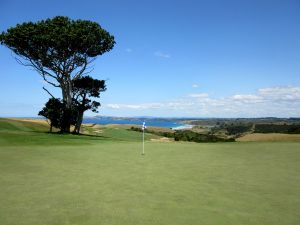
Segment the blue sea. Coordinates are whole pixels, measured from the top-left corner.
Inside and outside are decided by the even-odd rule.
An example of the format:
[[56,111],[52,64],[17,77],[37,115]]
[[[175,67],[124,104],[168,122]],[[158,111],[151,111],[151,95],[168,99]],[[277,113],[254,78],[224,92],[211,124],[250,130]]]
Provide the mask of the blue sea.
[[92,123],[105,125],[110,124],[121,124],[138,125],[142,125],[144,121],[146,122],[146,126],[151,126],[167,128],[177,129],[189,128],[190,126],[191,125],[187,125],[174,120],[170,120],[152,119],[141,119],[137,118],[131,119],[120,118],[116,119],[102,118],[84,118],[83,122],[86,123]]

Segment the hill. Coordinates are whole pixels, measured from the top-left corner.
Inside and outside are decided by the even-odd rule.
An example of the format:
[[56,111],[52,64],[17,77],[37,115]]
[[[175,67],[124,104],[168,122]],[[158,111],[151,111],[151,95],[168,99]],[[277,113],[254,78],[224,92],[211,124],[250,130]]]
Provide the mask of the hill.
[[[47,145],[57,144],[61,145],[68,144],[89,144],[95,141],[141,141],[141,134],[138,132],[126,130],[127,126],[110,125],[104,126],[89,124],[84,125],[82,129],[84,135],[78,135],[66,134],[62,135],[55,133],[48,133],[49,126],[46,122],[42,120],[22,119],[10,119],[0,118],[0,145],[22,145],[25,143],[32,145],[34,144]],[[145,137],[146,140],[162,138],[158,136],[151,134],[146,134]]]

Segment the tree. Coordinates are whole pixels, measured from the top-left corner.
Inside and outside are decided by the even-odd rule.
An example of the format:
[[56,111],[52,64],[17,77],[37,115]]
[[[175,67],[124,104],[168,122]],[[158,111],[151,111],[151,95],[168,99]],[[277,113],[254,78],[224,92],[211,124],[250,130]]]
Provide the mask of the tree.
[[52,129],[53,127],[60,128],[62,123],[62,118],[64,107],[64,105],[59,99],[55,98],[50,98],[43,108],[38,114],[40,116],[42,116],[48,119],[50,127],[50,132],[52,132]]
[[79,134],[81,125],[82,123],[84,112],[87,110],[92,110],[93,112],[97,112],[97,110],[100,105],[100,103],[96,101],[94,101],[90,99],[91,97],[98,98],[100,97],[100,92],[102,92],[106,90],[105,81],[103,80],[99,80],[91,78],[93,77],[88,76],[84,76],[84,77],[78,79],[74,81],[73,90],[73,95],[74,109],[75,107],[77,113],[76,118],[76,122],[74,130],[74,134],[75,133]]
[[53,127],[55,127],[59,129],[61,129],[66,126],[65,125],[66,121],[70,121],[71,125],[75,125],[77,121],[77,116],[76,118],[77,113],[77,109],[76,109],[73,104],[71,110],[70,115],[71,115],[69,119],[64,118],[66,114],[65,112],[66,108],[64,103],[59,99],[53,97],[48,100],[48,101],[43,108],[38,114],[39,116],[43,116],[47,119],[50,126],[50,132],[52,132]]
[[35,23],[31,22],[18,24],[14,27],[7,30],[0,35],[0,42],[9,48],[18,56],[17,61],[23,65],[32,67],[39,73],[46,82],[56,87],[61,88],[63,102],[67,110],[64,111],[66,120],[62,131],[69,132],[71,123],[70,119],[71,113],[73,95],[72,91],[73,87],[73,82],[84,75],[89,73],[88,66],[96,57],[105,53],[111,50],[115,44],[114,37],[101,27],[98,23],[85,20],[72,20],[67,17],[59,16],[50,19],[42,20]]

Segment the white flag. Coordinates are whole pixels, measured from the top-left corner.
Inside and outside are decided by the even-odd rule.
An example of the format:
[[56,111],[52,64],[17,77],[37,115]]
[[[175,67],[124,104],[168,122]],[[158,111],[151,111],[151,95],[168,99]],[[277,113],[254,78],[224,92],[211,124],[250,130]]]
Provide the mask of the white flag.
[[147,128],[145,124],[145,122],[143,122],[142,129],[143,130],[145,130]]

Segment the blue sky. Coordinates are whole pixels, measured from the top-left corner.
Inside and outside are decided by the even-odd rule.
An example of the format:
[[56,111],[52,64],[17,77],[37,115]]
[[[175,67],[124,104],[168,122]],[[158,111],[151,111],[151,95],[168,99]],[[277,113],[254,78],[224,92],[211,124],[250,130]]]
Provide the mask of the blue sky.
[[[158,116],[229,117],[254,117],[267,116],[290,117],[300,116],[300,1],[283,0],[246,0],[242,1],[220,0],[182,0],[146,1],[142,0],[82,1],[30,1],[0,0],[0,30],[4,31],[11,26],[27,21],[35,21],[59,15],[68,16],[73,19],[85,19],[95,21],[115,36],[116,44],[113,50],[98,58],[94,63],[94,70],[91,75],[99,79],[107,79],[107,90],[101,97],[102,106],[98,115],[129,116]],[[1,68],[0,79],[0,116],[35,116],[49,97],[42,89],[44,83],[36,72],[18,64],[9,49],[0,45],[0,64]],[[59,98],[60,92],[47,86]],[[96,115],[90,112],[85,115]]]

